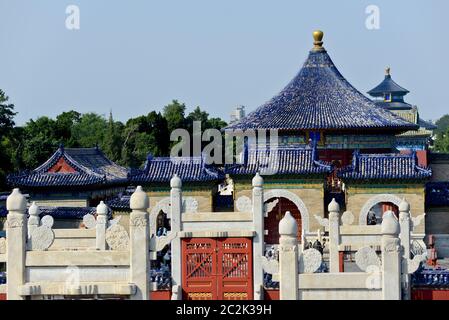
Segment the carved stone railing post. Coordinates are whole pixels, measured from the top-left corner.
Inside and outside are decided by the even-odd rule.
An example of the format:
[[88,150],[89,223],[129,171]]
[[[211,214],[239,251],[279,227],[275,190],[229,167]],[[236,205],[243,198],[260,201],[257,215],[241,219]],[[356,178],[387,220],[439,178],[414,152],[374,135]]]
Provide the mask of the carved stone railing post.
[[149,275],[149,240],[149,224],[148,226],[149,217],[147,211],[149,207],[149,199],[147,195],[140,186],[138,186],[130,199],[130,207],[132,211],[130,215],[130,222],[129,226],[130,230],[130,276],[131,283],[135,284],[137,289],[135,294],[131,296],[131,300],[149,300],[150,296]]
[[279,244],[279,272],[280,300],[297,300],[299,295],[298,271],[298,247],[297,234],[298,226],[296,220],[291,216],[290,212],[287,211],[284,217],[279,224],[280,243]]
[[384,213],[381,229],[382,231],[382,298],[385,300],[401,300],[401,260],[402,256],[400,239],[398,238],[399,234],[399,223],[391,210]]
[[28,211],[29,215],[28,222],[28,239],[32,238],[31,237],[31,234],[35,229],[39,227],[40,223],[40,216],[41,212],[39,207],[37,206],[35,202],[33,202]]
[[19,294],[19,287],[25,283],[25,264],[27,235],[27,222],[26,209],[27,205],[26,198],[21,193],[19,189],[14,189],[10,196],[7,199],[6,205],[8,210],[6,231],[7,247],[7,300],[22,300],[25,298]]
[[107,216],[108,212],[108,208],[102,200],[99,205],[98,205],[96,209],[97,217],[96,222],[97,220],[96,227],[96,249],[99,250],[106,250],[106,232],[108,220]]
[[[174,175],[170,182],[171,189],[170,194],[171,225],[171,233],[178,233],[181,231],[182,223],[181,219],[182,207],[182,182],[180,178],[176,175]],[[178,286],[179,289],[182,285],[181,270],[181,240],[178,235],[171,241],[171,257],[172,285],[173,287]],[[181,298],[179,294],[173,294],[171,299],[179,299]]]
[[253,238],[253,264],[254,294],[254,300],[263,300],[263,281],[264,277],[262,263],[262,258],[264,255],[264,210],[263,179],[258,172],[252,180],[253,191],[252,192],[253,216],[253,222],[256,233]]
[[329,271],[332,273],[338,273],[340,270],[339,266],[340,266],[339,252],[340,232],[340,214],[339,216],[340,207],[338,203],[333,198],[328,207],[329,215],[329,252],[330,266]]
[[404,200],[399,204],[399,216],[400,232],[399,236],[403,250],[402,255],[402,282],[403,298],[406,300],[410,300],[411,296],[411,290],[410,286],[411,278],[408,272],[408,267],[410,256],[410,234],[411,230],[410,209],[410,204]]

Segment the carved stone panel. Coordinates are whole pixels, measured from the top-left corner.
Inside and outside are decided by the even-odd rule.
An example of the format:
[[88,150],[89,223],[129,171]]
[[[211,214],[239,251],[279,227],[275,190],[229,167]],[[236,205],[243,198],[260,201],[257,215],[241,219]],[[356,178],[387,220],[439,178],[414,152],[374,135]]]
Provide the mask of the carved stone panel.
[[236,202],[236,207],[239,212],[251,212],[252,210],[252,202],[250,198],[246,196],[242,196],[238,198]]
[[341,222],[342,220],[343,225],[352,225],[355,219],[355,218],[352,212],[350,211],[346,211],[342,214],[341,218]]
[[109,247],[113,250],[128,250],[129,246],[129,236],[127,232],[123,226],[117,224],[107,229],[106,234],[106,241]]
[[148,221],[146,217],[145,216],[141,216],[135,217],[131,216],[130,221],[130,226],[137,227],[145,227],[148,225]]
[[370,247],[363,247],[356,252],[355,257],[355,261],[358,267],[363,271],[367,271],[369,266],[375,266],[380,267],[380,260],[374,249]]
[[85,214],[87,215],[83,216],[83,222],[84,226],[88,229],[95,229],[97,224],[97,222],[95,218],[92,214]]
[[302,273],[313,273],[317,271],[321,266],[322,262],[322,256],[320,252],[317,250],[312,248],[310,249],[304,250],[300,256],[299,261],[299,272]]
[[18,228],[23,226],[24,224],[24,218],[22,217],[13,216],[9,217],[8,215],[7,222],[7,227],[10,228]]
[[41,222],[40,220],[42,226],[45,226],[49,228],[52,228],[54,224],[54,218],[52,216],[48,215],[44,216],[41,220]]
[[183,206],[182,211],[186,213],[197,213],[198,211],[199,204],[197,200],[195,198],[191,197],[185,197],[183,200]]
[[31,250],[38,250],[43,251],[48,249],[53,243],[55,236],[53,230],[49,227],[45,225],[43,225],[38,227],[31,230],[30,233],[30,244]]

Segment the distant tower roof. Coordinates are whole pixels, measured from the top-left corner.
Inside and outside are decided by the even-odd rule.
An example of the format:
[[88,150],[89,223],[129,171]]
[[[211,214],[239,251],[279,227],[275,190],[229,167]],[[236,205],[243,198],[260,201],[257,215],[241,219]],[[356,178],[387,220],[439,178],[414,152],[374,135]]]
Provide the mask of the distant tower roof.
[[390,67],[387,67],[385,77],[383,81],[377,86],[368,92],[368,94],[374,97],[384,97],[385,94],[390,93],[399,96],[403,96],[409,93],[410,92],[406,89],[400,86],[394,81],[393,81],[390,73],[391,71]]
[[396,132],[403,132],[408,130],[417,129],[416,125],[412,124],[388,111],[378,106],[352,86],[340,73],[337,69],[323,46],[323,31],[316,31],[313,33],[314,39],[314,46],[302,68],[294,79],[277,95],[241,120],[228,126],[226,130],[238,129],[242,130],[251,129],[307,130],[327,129],[334,130],[390,130]]

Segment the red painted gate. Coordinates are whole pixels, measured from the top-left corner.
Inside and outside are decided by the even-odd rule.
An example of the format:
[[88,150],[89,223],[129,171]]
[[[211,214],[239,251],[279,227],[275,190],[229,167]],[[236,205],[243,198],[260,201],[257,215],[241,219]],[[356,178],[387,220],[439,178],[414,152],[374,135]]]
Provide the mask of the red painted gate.
[[253,299],[252,271],[252,239],[248,238],[189,238],[182,241],[182,277],[183,297],[187,300],[249,300]]

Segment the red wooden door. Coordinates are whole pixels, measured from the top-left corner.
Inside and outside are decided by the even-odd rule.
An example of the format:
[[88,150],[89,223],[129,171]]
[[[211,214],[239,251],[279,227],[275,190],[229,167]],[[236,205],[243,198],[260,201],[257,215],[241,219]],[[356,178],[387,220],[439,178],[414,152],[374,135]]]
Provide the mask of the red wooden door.
[[246,238],[219,238],[215,239],[203,238],[191,238],[182,240],[183,259],[182,262],[182,277],[183,297],[187,300],[248,300],[253,299],[252,270],[252,239]]
[[184,299],[189,300],[217,300],[216,287],[217,286],[216,279],[217,268],[216,253],[216,242],[214,239],[194,238],[183,239],[182,244],[182,250],[183,254],[182,265],[183,270],[182,277],[182,285],[184,290]]
[[217,294],[219,300],[253,300],[252,269],[252,239],[244,238],[224,238],[217,241],[218,247],[218,267],[219,272],[217,276]]

